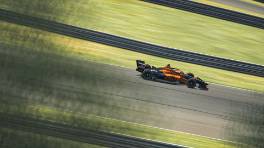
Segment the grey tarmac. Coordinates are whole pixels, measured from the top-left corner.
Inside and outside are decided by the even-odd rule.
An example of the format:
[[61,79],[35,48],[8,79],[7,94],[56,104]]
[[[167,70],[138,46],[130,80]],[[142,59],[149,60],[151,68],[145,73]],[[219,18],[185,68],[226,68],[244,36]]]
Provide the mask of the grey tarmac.
[[228,87],[212,84],[209,85],[209,91],[205,91],[196,89],[190,89],[183,85],[174,85],[145,80],[141,78],[140,74],[134,70],[125,68],[100,64],[89,64],[96,72],[98,79],[89,85],[95,86],[89,91],[100,92],[109,95],[113,95],[112,99],[116,100],[116,105],[130,112],[119,112],[109,115],[108,110],[100,111],[100,115],[127,121],[139,123],[162,128],[186,132],[211,137],[225,139],[225,128],[230,125],[229,120],[245,109],[251,108],[256,104],[264,104],[264,94],[254,92],[245,90]]

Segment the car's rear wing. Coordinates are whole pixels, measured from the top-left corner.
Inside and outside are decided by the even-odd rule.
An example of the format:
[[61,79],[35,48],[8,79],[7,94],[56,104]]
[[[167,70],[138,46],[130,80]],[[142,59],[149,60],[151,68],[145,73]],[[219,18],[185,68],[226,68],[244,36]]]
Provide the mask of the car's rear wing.
[[136,71],[143,72],[145,70],[146,66],[145,61],[140,60],[136,60],[136,62],[137,66]]
[[141,65],[145,64],[145,61],[140,60],[136,60],[137,67],[141,66]]

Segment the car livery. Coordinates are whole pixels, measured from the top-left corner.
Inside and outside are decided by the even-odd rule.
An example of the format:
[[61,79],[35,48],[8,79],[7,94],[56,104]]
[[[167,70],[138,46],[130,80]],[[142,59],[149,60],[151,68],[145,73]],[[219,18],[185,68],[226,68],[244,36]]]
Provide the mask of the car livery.
[[208,86],[207,88],[208,83],[204,82],[201,78],[193,76],[195,75],[191,73],[185,73],[179,69],[175,68],[172,68],[169,64],[164,67],[161,67],[157,68],[154,66],[150,66],[149,64],[145,64],[145,62],[141,60],[136,60],[137,68],[136,70],[141,73],[142,78],[146,79],[147,80],[151,80],[155,81],[168,83],[173,84],[184,84],[189,88],[196,88],[196,87],[203,90],[208,90]]

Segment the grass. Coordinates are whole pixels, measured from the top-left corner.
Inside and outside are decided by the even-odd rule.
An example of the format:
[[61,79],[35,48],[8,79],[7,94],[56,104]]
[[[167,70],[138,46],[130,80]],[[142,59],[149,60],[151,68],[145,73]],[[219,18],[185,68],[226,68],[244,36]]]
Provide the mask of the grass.
[[0,128],[0,138],[1,144],[0,142],[0,147],[10,148],[13,147],[26,148],[30,147],[45,148],[56,148],[60,147],[67,148],[77,148],[75,147],[82,148],[101,148],[98,146],[82,143],[80,143],[73,141],[57,138],[52,137],[43,135],[16,130],[5,128]]
[[10,113],[16,115],[24,116],[28,116],[44,120],[49,120],[84,128],[103,131],[116,133],[144,138],[149,139],[155,140],[187,146],[189,147],[204,148],[218,147],[221,148],[231,148],[236,146],[236,144],[231,142],[214,139],[206,137],[179,132],[166,130],[144,125],[127,122],[122,121],[109,118],[104,118],[99,116],[77,113],[79,112],[72,112],[62,111],[57,108],[52,108],[38,105],[34,106],[28,104],[23,106],[22,102],[20,105],[1,104],[0,112]]
[[142,2],[143,1],[131,0],[106,0],[108,1],[98,0],[59,1],[43,1],[37,0],[33,2],[29,0],[19,2],[14,0],[2,0],[0,7],[5,9],[12,10],[22,13],[57,21],[82,27],[105,32],[130,38],[170,47],[178,48],[211,55],[239,60],[264,65],[263,55],[264,35],[264,30],[238,24],[213,18],[178,10]]
[[[244,9],[237,7],[232,6],[223,4],[208,0],[194,0],[194,1],[205,4],[218,7],[221,8],[222,8],[226,9],[240,12],[251,15],[260,17],[264,18],[264,15],[259,13],[253,12],[249,10]],[[263,7],[263,4],[262,4],[258,2],[256,2],[252,0],[242,0],[244,1],[248,3],[249,3]]]
[[240,0],[242,1],[256,5],[263,7],[264,7],[263,1],[262,3],[255,0]]
[[[67,37],[30,28],[12,24],[5,23],[1,23],[1,27],[3,27],[3,30],[0,35],[4,40],[0,41],[3,43],[8,43],[12,40],[15,40],[16,44],[25,48],[33,48],[36,44],[31,40],[37,40],[34,38],[38,37],[45,41],[51,41],[52,48],[54,46],[59,47],[57,54],[67,55],[79,59],[92,61],[125,67],[133,69],[135,68],[135,60],[139,59],[148,60],[146,61],[154,65],[161,66],[170,63],[174,66],[179,68],[187,72],[189,71],[194,73],[207,81],[219,84],[242,88],[262,92],[264,92],[264,88],[262,87],[264,83],[264,79],[260,77],[253,76],[222,70],[191,64],[160,58],[139,53],[112,47],[107,46],[95,43]],[[10,37],[15,35],[16,33],[16,38],[11,39]],[[23,32],[30,32],[30,36],[28,33],[27,35]],[[43,51],[44,50],[51,52],[51,50],[46,50],[44,47]]]

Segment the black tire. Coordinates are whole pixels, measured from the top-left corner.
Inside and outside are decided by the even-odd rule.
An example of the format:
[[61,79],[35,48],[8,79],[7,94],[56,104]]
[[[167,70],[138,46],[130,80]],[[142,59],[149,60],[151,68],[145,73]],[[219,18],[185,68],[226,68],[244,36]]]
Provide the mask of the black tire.
[[188,88],[195,88],[196,87],[196,83],[195,79],[189,79],[186,84]]
[[147,80],[152,80],[152,75],[150,71],[149,70],[145,70],[144,72],[143,70],[142,77]]

